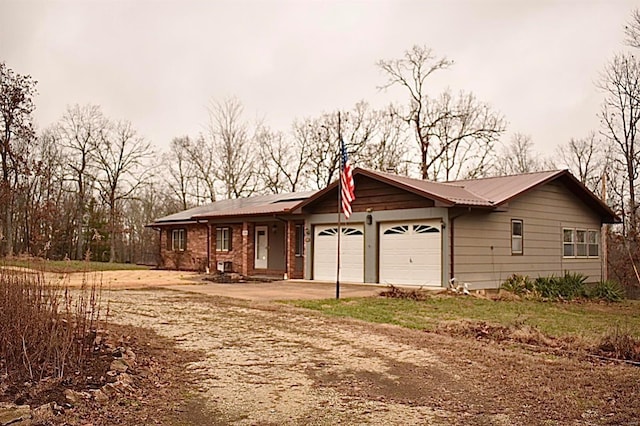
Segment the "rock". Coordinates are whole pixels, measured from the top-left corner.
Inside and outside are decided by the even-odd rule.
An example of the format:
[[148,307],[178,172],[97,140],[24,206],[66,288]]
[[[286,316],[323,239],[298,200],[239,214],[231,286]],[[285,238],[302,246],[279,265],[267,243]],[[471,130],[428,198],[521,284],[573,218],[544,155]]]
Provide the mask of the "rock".
[[38,423],[42,423],[52,418],[55,414],[52,407],[52,403],[48,403],[40,406],[32,410],[32,418],[34,422]]
[[100,388],[101,391],[110,399],[114,397],[118,394],[118,391],[115,384],[113,383],[108,383]]
[[98,389],[99,390],[94,390],[92,391],[94,400],[100,404],[102,405],[106,404],[109,400],[109,398],[102,390]]
[[122,373],[127,371],[129,367],[122,359],[115,359],[110,365],[110,370]]
[[9,403],[0,403],[0,426],[13,425],[26,425],[30,423],[30,419],[32,418],[30,406],[26,405],[17,405]]
[[122,360],[132,369],[135,365],[136,360],[136,356],[134,352],[129,348],[128,347],[122,355]]
[[79,403],[83,397],[83,395],[79,392],[75,391],[71,389],[65,389],[64,394],[65,398],[67,402],[73,405],[75,405]]

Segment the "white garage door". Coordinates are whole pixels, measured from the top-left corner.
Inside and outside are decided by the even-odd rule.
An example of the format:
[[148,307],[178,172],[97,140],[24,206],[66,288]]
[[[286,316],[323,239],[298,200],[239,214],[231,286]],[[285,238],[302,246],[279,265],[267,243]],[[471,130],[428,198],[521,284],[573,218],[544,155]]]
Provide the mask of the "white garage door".
[[[347,282],[355,282],[359,283],[364,281],[364,244],[363,225],[342,225],[341,248],[341,257],[340,280]],[[314,235],[313,274],[315,280],[332,281],[336,281],[337,249],[338,225],[323,225],[315,227]]]
[[380,241],[379,276],[380,283],[389,284],[422,285],[441,286],[441,227],[440,220],[385,224],[380,225]]

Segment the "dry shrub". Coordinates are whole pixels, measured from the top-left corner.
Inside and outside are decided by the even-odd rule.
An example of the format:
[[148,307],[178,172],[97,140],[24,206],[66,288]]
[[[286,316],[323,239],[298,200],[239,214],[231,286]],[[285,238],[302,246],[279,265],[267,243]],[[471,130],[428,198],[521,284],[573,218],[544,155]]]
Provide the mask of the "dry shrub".
[[43,272],[36,273],[0,268],[0,372],[12,378],[23,378],[27,380],[40,380],[47,377],[58,378],[80,371],[87,353],[91,351],[96,329],[100,318],[101,297],[101,285],[95,281],[88,283],[86,275],[81,289],[73,294],[66,285],[66,281],[48,282]]
[[391,298],[404,299],[417,301],[421,301],[428,300],[431,296],[428,291],[420,289],[403,289],[390,285],[388,289],[380,292],[380,296]]
[[600,355],[612,358],[640,362],[640,340],[636,339],[628,330],[624,330],[619,327],[616,327],[602,337],[600,343],[596,346],[595,351],[596,355]]
[[503,341],[510,341],[534,345],[543,346],[555,347],[559,345],[554,339],[546,335],[536,328],[521,322],[517,322],[509,326],[491,323],[483,321],[456,320],[442,322],[438,327],[438,331],[453,335],[475,338],[479,340],[486,339],[500,342]]

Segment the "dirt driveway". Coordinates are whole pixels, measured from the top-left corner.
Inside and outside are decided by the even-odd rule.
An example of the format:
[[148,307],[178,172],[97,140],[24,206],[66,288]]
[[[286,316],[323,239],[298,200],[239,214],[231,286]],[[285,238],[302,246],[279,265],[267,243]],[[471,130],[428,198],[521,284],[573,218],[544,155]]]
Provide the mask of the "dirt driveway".
[[[209,295],[230,297],[256,301],[279,300],[308,299],[323,299],[335,297],[335,283],[327,283],[304,281],[251,282],[222,284],[204,280],[205,275],[194,272],[159,270],[121,270],[90,273],[72,273],[68,275],[48,273],[48,279],[55,281],[65,280],[71,287],[79,287],[84,283],[102,283],[103,288],[112,290],[162,287],[182,291]],[[340,287],[341,298],[376,296],[384,287],[373,285],[352,285],[343,283]]]
[[[199,379],[192,395],[179,397],[202,400],[208,424],[267,425],[298,425],[371,424],[375,425],[436,424],[518,425],[523,424],[593,425],[598,424],[637,424],[637,414],[640,410],[640,368],[615,365],[600,365],[574,358],[560,357],[510,346],[343,319],[337,319],[276,303],[246,301],[158,288],[108,291],[106,295],[109,299],[112,321],[150,328],[163,336],[173,338],[182,349],[202,351],[200,358],[186,367]],[[189,420],[190,413],[184,414],[186,424],[199,424]]]

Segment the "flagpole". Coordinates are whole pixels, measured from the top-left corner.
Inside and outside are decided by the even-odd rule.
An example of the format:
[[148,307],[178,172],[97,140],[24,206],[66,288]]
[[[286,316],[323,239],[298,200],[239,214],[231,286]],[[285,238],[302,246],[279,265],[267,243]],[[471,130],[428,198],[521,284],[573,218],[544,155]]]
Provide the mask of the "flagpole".
[[337,206],[338,226],[337,251],[336,295],[336,299],[340,299],[340,263],[341,241],[341,229],[342,189],[342,180],[341,175],[344,165],[343,163],[341,129],[341,118],[340,111],[338,111],[338,145],[339,143],[338,151],[340,160],[339,161],[338,186],[338,202]]

